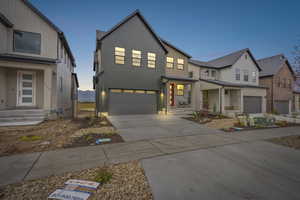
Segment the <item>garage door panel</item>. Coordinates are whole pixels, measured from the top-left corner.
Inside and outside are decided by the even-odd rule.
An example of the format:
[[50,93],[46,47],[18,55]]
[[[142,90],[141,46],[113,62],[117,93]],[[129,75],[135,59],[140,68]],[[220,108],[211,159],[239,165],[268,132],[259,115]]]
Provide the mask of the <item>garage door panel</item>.
[[280,114],[288,114],[289,112],[289,101],[281,100],[283,101],[275,101],[274,103],[274,107],[276,111]]
[[133,114],[156,114],[157,112],[157,95],[155,94],[148,94],[126,93],[113,93],[111,92],[109,96],[109,114],[112,115]]
[[244,98],[244,112],[247,113],[261,113],[262,111],[262,97],[258,96],[246,96],[242,97]]

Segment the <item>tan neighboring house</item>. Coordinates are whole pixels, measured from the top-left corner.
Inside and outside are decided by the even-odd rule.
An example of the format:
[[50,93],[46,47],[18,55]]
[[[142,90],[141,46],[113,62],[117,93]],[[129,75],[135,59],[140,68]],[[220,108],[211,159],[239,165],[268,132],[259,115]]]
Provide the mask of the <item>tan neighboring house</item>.
[[63,32],[38,10],[27,0],[1,0],[0,3],[0,98],[0,122],[23,121],[25,120],[29,123],[37,122],[51,116],[71,116],[74,112],[74,106],[77,94],[78,82],[76,74],[74,73],[75,61],[69,46]]
[[235,114],[246,113],[266,113],[266,88],[259,85],[259,71],[261,70],[249,49],[244,49],[207,62],[195,60],[189,60],[189,70],[195,74],[198,74],[200,81],[196,86],[198,106],[201,109],[230,116],[234,116]]
[[264,86],[269,88],[267,92],[267,112],[275,112],[281,114],[289,114],[292,112],[293,102],[293,90],[295,74],[291,66],[288,61],[283,54],[279,54],[281,55],[277,55],[270,57],[261,59],[257,61],[259,65],[262,70],[260,73],[260,86]]

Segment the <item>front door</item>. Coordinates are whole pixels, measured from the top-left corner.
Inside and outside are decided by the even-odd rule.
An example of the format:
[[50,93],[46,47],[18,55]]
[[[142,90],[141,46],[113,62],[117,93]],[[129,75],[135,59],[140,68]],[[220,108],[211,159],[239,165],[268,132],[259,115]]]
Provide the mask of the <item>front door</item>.
[[174,106],[175,104],[175,98],[174,100],[175,93],[174,95],[175,89],[175,85],[176,84],[172,83],[171,82],[169,90],[170,102],[169,101],[170,105],[170,106]]
[[18,84],[17,98],[17,106],[35,106],[35,90],[36,92],[35,83],[35,72],[25,71],[18,71],[18,76],[17,80]]

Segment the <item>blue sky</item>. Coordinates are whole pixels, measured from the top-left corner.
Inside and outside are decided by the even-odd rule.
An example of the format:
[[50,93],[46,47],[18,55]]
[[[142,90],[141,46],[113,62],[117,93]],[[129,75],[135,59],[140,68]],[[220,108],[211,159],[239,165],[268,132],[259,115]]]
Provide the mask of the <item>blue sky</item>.
[[127,1],[87,0],[30,0],[33,4],[55,23],[66,35],[76,60],[77,66],[76,71],[79,77],[80,89],[92,89],[92,55],[95,48],[95,33],[96,29],[107,30],[113,26],[136,9],[139,9],[158,35],[182,49],[197,59],[205,61],[212,59],[243,48],[249,48],[257,59],[283,53],[293,62],[292,56],[293,46],[295,45],[300,34],[300,27],[299,23],[300,15],[300,0],[254,0],[250,1],[232,0],[178,1],[158,0],[144,1],[138,0]]

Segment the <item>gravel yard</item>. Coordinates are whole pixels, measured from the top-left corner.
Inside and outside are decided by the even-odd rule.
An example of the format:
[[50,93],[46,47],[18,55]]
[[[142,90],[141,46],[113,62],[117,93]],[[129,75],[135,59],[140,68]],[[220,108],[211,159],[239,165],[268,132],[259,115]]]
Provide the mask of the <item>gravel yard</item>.
[[[99,186],[97,190],[89,199],[90,200],[100,199],[107,200],[105,199],[124,200],[152,200],[152,194],[148,183],[143,170],[139,162],[137,160],[132,162],[108,166],[104,168],[112,174],[112,178],[105,184]],[[30,181],[23,182],[6,186],[0,189],[0,199],[11,200],[38,200],[45,199],[54,191],[59,188],[63,187],[65,182],[69,179],[77,179],[95,181],[95,177],[98,171],[103,169],[103,167],[99,168],[95,168],[73,173],[67,173],[62,176],[52,176],[47,178]]]
[[286,146],[297,149],[300,149],[300,137],[299,135],[295,135],[293,136],[289,136],[277,138],[274,138],[267,141],[269,141],[273,143]]

